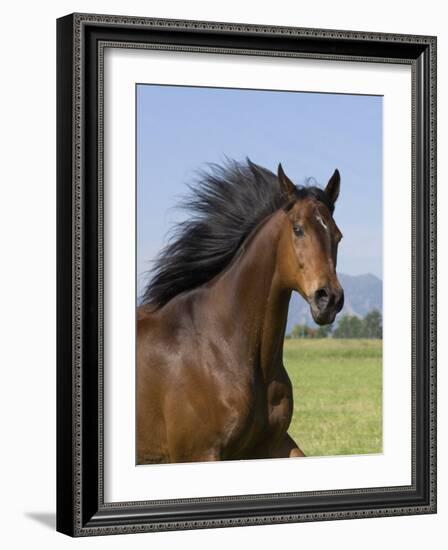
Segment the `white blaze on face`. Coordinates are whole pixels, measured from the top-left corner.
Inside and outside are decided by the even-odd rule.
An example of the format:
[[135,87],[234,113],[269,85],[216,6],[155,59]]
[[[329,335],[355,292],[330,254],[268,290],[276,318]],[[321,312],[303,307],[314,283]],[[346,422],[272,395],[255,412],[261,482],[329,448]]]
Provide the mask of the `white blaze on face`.
[[324,227],[324,229],[328,231],[328,227],[327,226],[324,222],[320,215],[317,215],[316,218],[319,223]]

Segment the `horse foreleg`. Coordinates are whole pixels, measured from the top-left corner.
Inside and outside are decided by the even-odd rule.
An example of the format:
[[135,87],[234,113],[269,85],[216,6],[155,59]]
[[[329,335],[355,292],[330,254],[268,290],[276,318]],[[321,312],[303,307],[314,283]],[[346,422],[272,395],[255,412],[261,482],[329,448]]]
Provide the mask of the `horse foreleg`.
[[199,445],[195,446],[184,445],[180,446],[176,446],[172,445],[169,449],[169,462],[174,463],[201,462],[220,461],[221,457],[220,452],[216,449],[212,449],[200,448]]
[[174,453],[170,455],[170,462],[173,463],[203,462],[216,461],[220,461],[221,459],[219,453],[211,451],[212,452],[194,453],[185,454],[183,453]]
[[285,434],[279,442],[277,446],[271,451],[272,458],[283,458],[304,457],[305,455],[296,443],[287,432]]

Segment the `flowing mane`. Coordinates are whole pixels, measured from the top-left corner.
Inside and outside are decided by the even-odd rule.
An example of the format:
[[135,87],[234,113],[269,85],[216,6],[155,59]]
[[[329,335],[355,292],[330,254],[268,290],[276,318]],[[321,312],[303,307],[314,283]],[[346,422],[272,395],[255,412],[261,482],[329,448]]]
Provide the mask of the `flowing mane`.
[[[219,274],[231,261],[245,239],[261,221],[279,209],[288,207],[289,200],[282,194],[277,176],[266,168],[256,165],[248,159],[244,162],[228,161],[223,165],[212,164],[207,171],[200,172],[198,181],[193,185],[189,185],[190,195],[179,205],[191,213],[189,219],[176,225],[173,229],[170,241],[160,252],[150,273],[151,278],[144,292],[142,302],[160,307],[180,293],[200,286]],[[321,188],[313,186],[296,186],[297,200],[310,196],[323,203],[333,212],[333,206]]]

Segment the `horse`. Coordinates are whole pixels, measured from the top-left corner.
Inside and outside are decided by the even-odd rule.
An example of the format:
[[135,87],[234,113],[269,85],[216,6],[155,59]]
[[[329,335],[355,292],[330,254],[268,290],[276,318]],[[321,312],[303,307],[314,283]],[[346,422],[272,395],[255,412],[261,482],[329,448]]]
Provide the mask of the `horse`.
[[294,185],[279,163],[277,175],[247,159],[241,162],[227,160],[224,165],[211,165],[190,188],[190,195],[183,204],[191,213],[187,220],[177,225],[171,239],[156,259],[151,278],[137,311],[136,464],[176,463],[306,456],[288,432],[293,412],[292,385],[282,360],[287,314],[292,291],[297,291],[309,304],[314,321],[320,325],[331,324],[343,306],[344,294],[336,273],[337,250],[342,235],[332,215],[340,188],[340,174],[336,168],[325,188]]

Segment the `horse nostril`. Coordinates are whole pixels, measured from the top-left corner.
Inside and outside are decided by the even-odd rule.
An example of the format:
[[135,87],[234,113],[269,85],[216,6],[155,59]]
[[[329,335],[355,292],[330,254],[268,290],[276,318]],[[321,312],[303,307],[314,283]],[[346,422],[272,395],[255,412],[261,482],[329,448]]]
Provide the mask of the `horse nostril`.
[[325,288],[321,288],[316,291],[314,296],[314,300],[316,305],[319,310],[323,310],[328,306],[330,299],[330,295],[327,289]]

